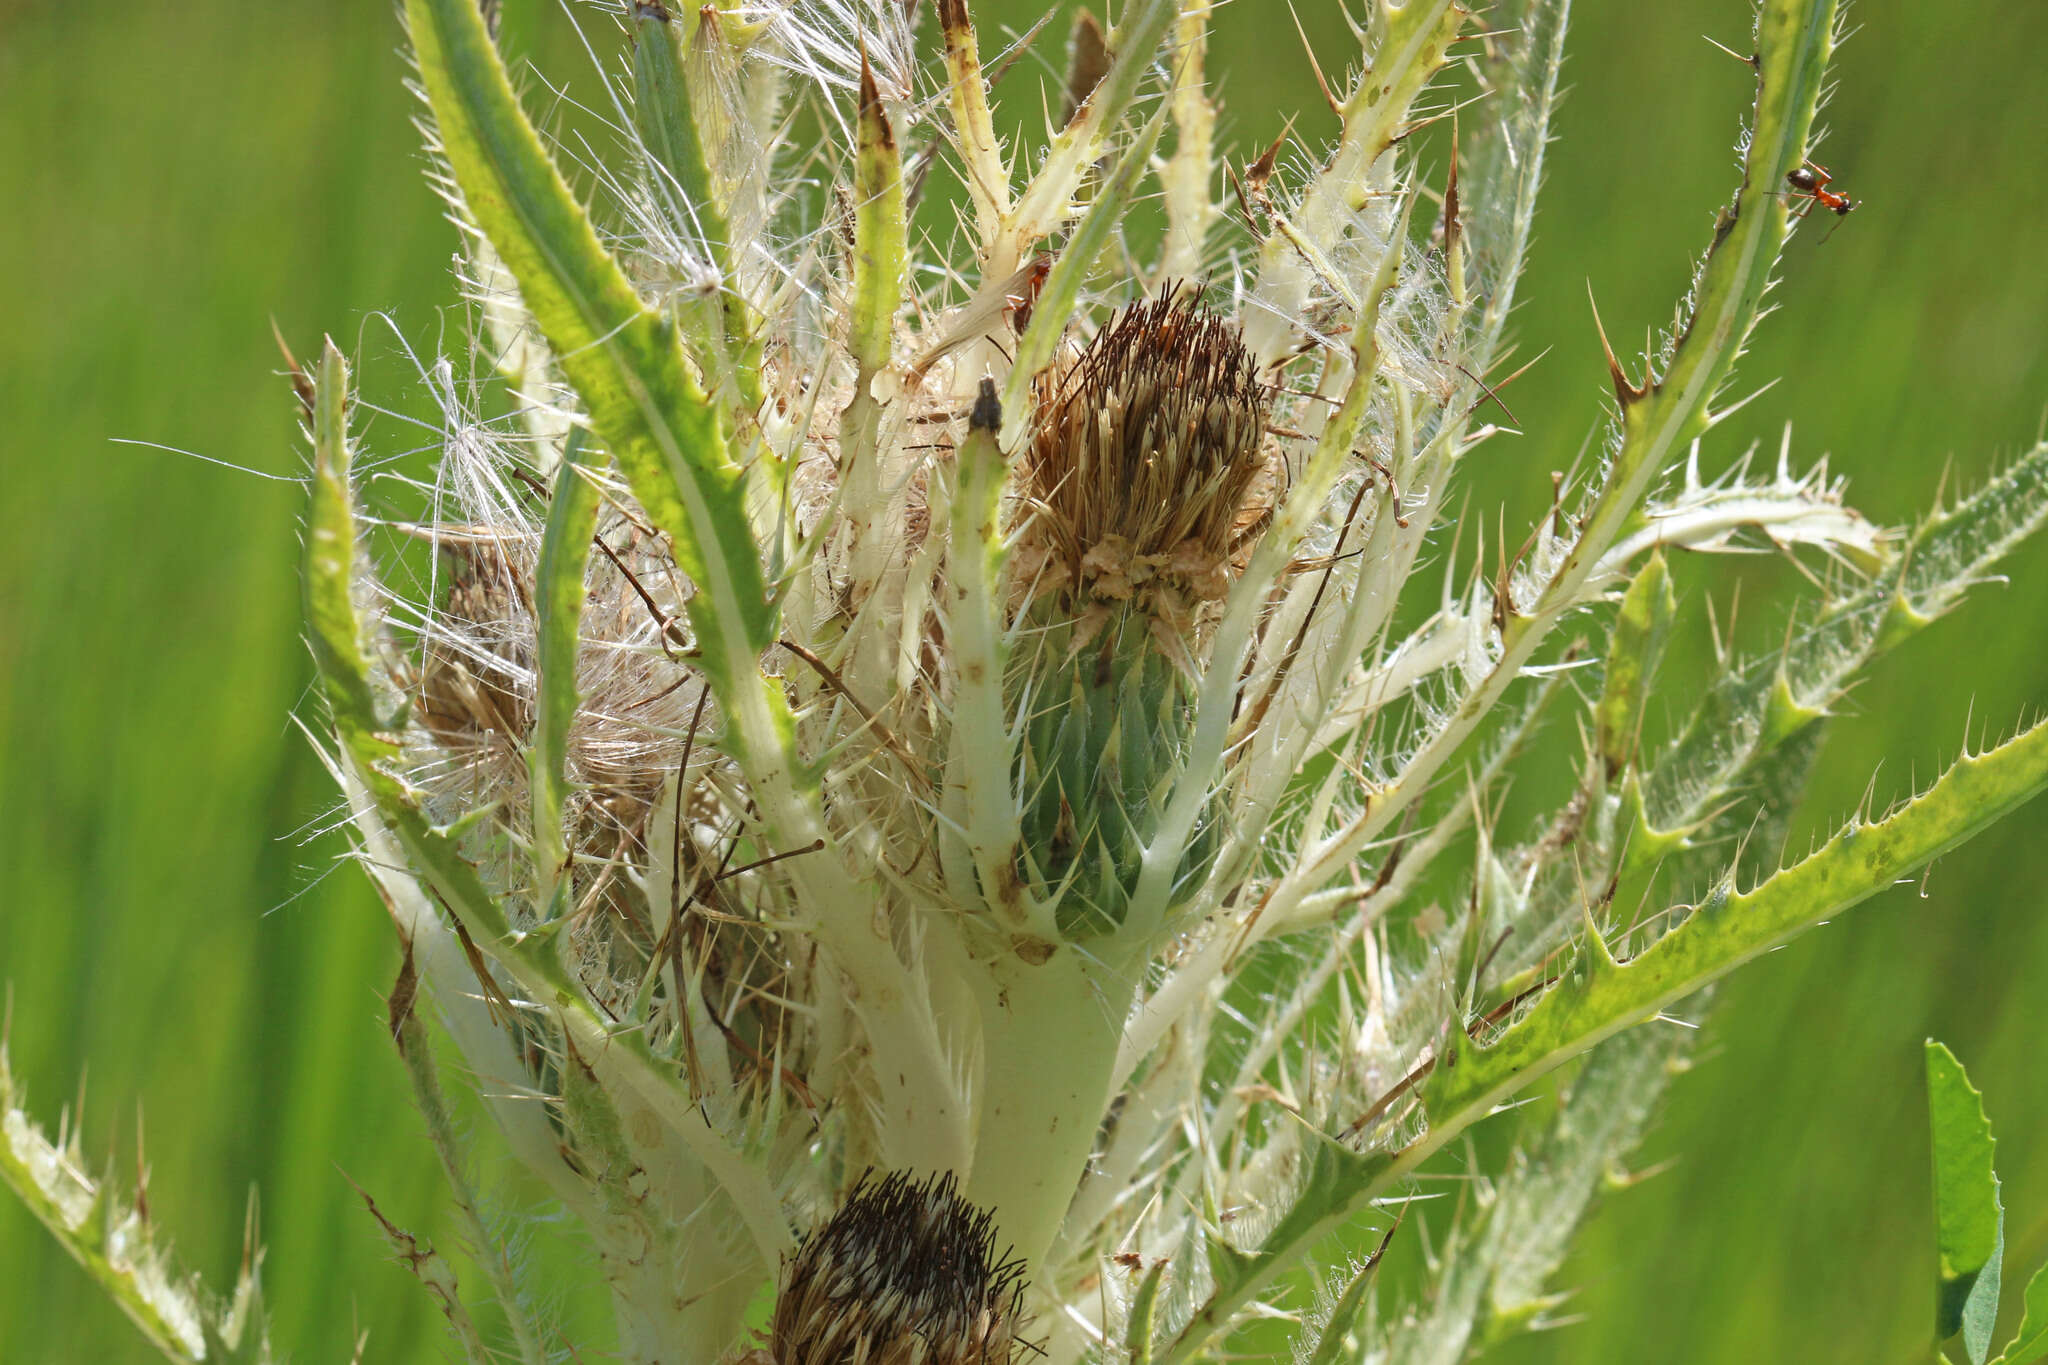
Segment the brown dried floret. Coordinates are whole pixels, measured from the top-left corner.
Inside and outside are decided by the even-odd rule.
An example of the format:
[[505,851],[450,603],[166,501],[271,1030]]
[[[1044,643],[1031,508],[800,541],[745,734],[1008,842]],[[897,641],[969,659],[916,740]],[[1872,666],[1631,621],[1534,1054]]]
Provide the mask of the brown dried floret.
[[1074,603],[1140,601],[1158,613],[1179,614],[1189,602],[1221,599],[1270,512],[1276,458],[1265,434],[1273,390],[1261,380],[1236,323],[1208,312],[1192,290],[1170,289],[1121,311],[1083,348],[1068,351],[1034,381],[1038,422],[1026,455],[1025,483],[1035,512],[1020,544],[1018,566],[1032,593]]

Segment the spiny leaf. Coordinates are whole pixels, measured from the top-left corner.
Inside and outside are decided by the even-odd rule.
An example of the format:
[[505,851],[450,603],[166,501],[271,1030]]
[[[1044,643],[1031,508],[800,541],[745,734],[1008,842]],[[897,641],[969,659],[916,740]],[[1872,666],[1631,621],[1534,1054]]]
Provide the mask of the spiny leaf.
[[1004,168],[999,140],[994,132],[975,31],[966,0],[939,0],[937,7],[944,38],[949,97],[955,138],[966,172],[967,186],[976,207],[978,223],[984,243],[991,239],[1010,207],[1008,175]]
[[1699,704],[1686,728],[1656,761],[1644,784],[1649,817],[1660,829],[1685,826],[1731,791],[1743,770],[1833,703],[1855,672],[1950,608],[2006,554],[2048,520],[2048,443],[2035,448],[1963,501],[1926,521],[1898,551],[1891,566],[1863,588],[1796,630],[1780,648],[1719,679]]
[[1800,165],[1833,46],[1836,4],[1781,0],[1763,5],[1758,20],[1759,94],[1744,163],[1744,180],[1731,207],[1724,210],[1694,287],[1692,307],[1662,373],[1648,375],[1638,388],[1615,372],[1621,403],[1620,436],[1603,489],[1589,513],[1574,560],[1587,548],[1600,555],[1635,513],[1648,483],[1710,425],[1710,404],[1727,379],[1755,322],[1787,232],[1787,204],[1775,193],[1787,171]]
[[120,1198],[106,1182],[88,1175],[75,1135],[54,1145],[25,1111],[11,1071],[4,1037],[0,1037],[0,1185],[10,1189],[165,1358],[182,1365],[221,1360],[267,1365],[271,1359],[258,1279],[263,1253],[255,1243],[253,1202],[241,1270],[233,1295],[223,1304],[193,1277],[181,1274],[170,1264],[143,1201]]
[[[1305,1247],[1317,1245],[1347,1219],[1369,1191],[1381,1185],[1393,1163],[1383,1154],[1362,1155],[1323,1134],[1311,1133],[1303,1151],[1303,1177],[1299,1196],[1252,1252],[1237,1251],[1212,1232],[1209,1237],[1209,1258],[1214,1283],[1205,1302],[1174,1339],[1161,1361],[1163,1365],[1180,1365],[1199,1357],[1211,1340],[1230,1327],[1237,1310],[1261,1290]],[[1208,1223],[1217,1224],[1212,1210]]]
[[1298,857],[1273,898],[1284,905],[1303,888],[1321,889],[1351,867],[1353,859],[1420,798],[1536,655],[1538,649],[1570,611],[1639,506],[1653,478],[1683,446],[1706,429],[1711,404],[1754,324],[1786,231],[1785,205],[1772,196],[1786,169],[1799,163],[1832,48],[1834,0],[1767,0],[1759,16],[1760,76],[1753,123],[1735,208],[1724,211],[1698,275],[1686,320],[1663,373],[1627,393],[1619,433],[1600,491],[1579,523],[1576,538],[1543,583],[1532,606],[1503,623],[1498,657],[1453,703],[1442,707],[1427,739],[1415,746],[1395,780],[1378,786],[1356,815]]
[[1491,1320],[1482,1336],[1490,1343],[1529,1326],[1558,1301],[1543,1288],[1562,1263],[1578,1225],[1604,1183],[1635,1148],[1679,1057],[1683,1056],[1691,1040],[1685,1029],[1639,1030],[1608,1040],[1592,1051],[1571,1084],[1548,1130],[1541,1134],[1501,1184],[1484,1242],[1492,1273],[1484,1298]]
[[469,1365],[490,1365],[494,1357],[461,1297],[459,1282],[451,1266],[430,1241],[393,1222],[379,1208],[370,1194],[357,1186],[357,1191],[371,1216],[379,1225],[396,1260],[418,1279],[443,1314]]
[[2048,786],[2048,721],[1983,754],[1963,756],[1926,791],[1877,822],[1850,824],[1810,857],[1784,869],[1747,892],[1721,891],[1645,951],[1617,964],[1603,943],[1592,940],[1530,1012],[1492,1043],[1480,1047],[1455,1034],[1424,1090],[1434,1133],[1445,1123],[1458,1127],[1598,1041],[1642,1021],[1760,954],[1859,903],[1983,829]]
[[946,789],[955,804],[965,844],[949,830],[942,831],[942,855],[971,864],[973,881],[957,889],[1026,919],[1026,926],[1044,943],[1058,942],[1049,907],[1028,907],[1013,868],[1019,821],[1011,786],[1013,743],[1002,693],[1006,657],[1001,582],[1006,555],[999,519],[999,501],[1005,466],[997,441],[1005,417],[992,379],[984,378],[956,459],[956,482],[949,510],[948,590],[954,597],[950,620],[960,682],[948,751]]
[[312,434],[314,439],[313,496],[305,534],[304,607],[315,661],[333,707],[360,716],[374,729],[375,706],[369,687],[354,601],[356,538],[349,491],[350,459],[346,435],[347,365],[337,347],[328,339],[318,366]]
[[522,1365],[545,1365],[547,1354],[527,1306],[529,1298],[519,1280],[510,1251],[487,1224],[462,1159],[462,1140],[446,1100],[429,1036],[413,1006],[419,985],[409,944],[390,1000],[390,1027],[413,1088],[414,1099],[442,1166],[457,1217],[471,1251],[501,1309]]
[[1375,1250],[1351,1275],[1343,1290],[1339,1293],[1319,1331],[1313,1350],[1306,1358],[1304,1365],[1337,1365],[1351,1355],[1351,1335],[1367,1302],[1367,1290],[1377,1269],[1403,1219],[1398,1217],[1382,1237]]
[[1088,167],[1101,155],[1105,140],[1124,118],[1178,8],[1172,0],[1132,0],[1109,36],[1108,45],[1113,55],[1109,68],[1072,121],[1053,139],[1038,170],[1003,219],[1003,231],[991,252],[984,283],[1003,280],[1019,264],[1030,245],[1058,228],[1067,215],[1074,190]]
[[729,678],[773,639],[774,620],[744,502],[741,475],[729,456],[717,413],[689,371],[675,326],[641,300],[573,196],[516,98],[474,0],[407,0],[406,10],[421,78],[433,109],[439,138],[465,206],[510,268],[529,307],[643,506],[673,541],[678,562],[700,591],[691,601],[691,620],[714,679]]

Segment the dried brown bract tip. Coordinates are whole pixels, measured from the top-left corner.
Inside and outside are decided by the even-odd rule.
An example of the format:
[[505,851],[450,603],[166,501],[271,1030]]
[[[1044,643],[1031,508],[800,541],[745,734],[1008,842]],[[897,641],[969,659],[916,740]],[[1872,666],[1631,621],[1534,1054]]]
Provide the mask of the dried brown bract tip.
[[864,1175],[835,1215],[786,1264],[771,1327],[770,1359],[777,1365],[1009,1365],[1020,1349],[1022,1262],[996,1255],[992,1217],[960,1197],[950,1173],[920,1180],[899,1171],[872,1182]]
[[1155,598],[1155,585],[1182,599],[1220,600],[1270,513],[1273,458],[1264,435],[1273,391],[1261,381],[1236,323],[1208,312],[1191,289],[1171,289],[1122,311],[1077,353],[1070,350],[1035,381],[1038,426],[1026,456],[1028,487],[1038,510],[1024,538],[1022,562],[1035,580],[1034,590],[1087,603]]

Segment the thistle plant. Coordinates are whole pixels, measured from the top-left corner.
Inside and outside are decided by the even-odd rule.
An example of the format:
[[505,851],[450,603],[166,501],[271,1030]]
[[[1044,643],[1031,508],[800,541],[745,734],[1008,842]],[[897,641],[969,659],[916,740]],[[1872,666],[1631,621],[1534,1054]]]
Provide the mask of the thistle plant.
[[[304,590],[323,703],[308,722],[405,953],[389,1021],[473,1252],[462,1271],[386,1223],[473,1361],[613,1350],[629,1361],[1195,1361],[1291,1347],[1302,1361],[1454,1361],[1547,1317],[1564,1248],[1606,1173],[1629,1152],[1685,1047],[1683,1030],[1639,1027],[1741,964],[1909,875],[2048,783],[2048,731],[1965,754],[1924,792],[1782,865],[1777,853],[1825,718],[1864,665],[1949,609],[2048,514],[2048,446],[1904,532],[1866,522],[1825,468],[1729,459],[1711,437],[1790,232],[1837,28],[1834,0],[1762,0],[1737,172],[1670,333],[1631,369],[1609,351],[1611,424],[1538,524],[1469,556],[1456,540],[1461,464],[1491,438],[1565,47],[1563,0],[1376,3],[1334,71],[1335,145],[1221,154],[1206,73],[1210,0],[1127,0],[1109,28],[1080,15],[1044,138],[1002,140],[968,0],[601,6],[608,159],[549,144],[473,0],[405,0],[436,178],[461,233],[467,349],[427,372],[442,411],[440,462],[413,509],[382,507],[361,478],[348,363],[331,342],[297,380],[314,451]],[[101,1238],[105,1194],[26,1123],[2,1074],[8,1176],[176,1359],[266,1358],[248,1331],[254,1258],[233,1326],[163,1269],[147,1237]],[[1803,560],[1817,595],[1760,654],[1726,657],[1673,732],[1648,702],[1677,608],[1670,557],[1760,544]],[[493,1152],[516,1157],[587,1236],[617,1341],[572,1344],[551,1327],[472,1171]],[[1473,1125],[1561,1069],[1557,1099],[1448,1213],[1404,1210]],[[1500,792],[1573,726],[1582,740],[1562,805],[1521,832],[1495,818]],[[1429,1227],[1419,1292],[1384,1293],[1372,1271],[1407,1220]],[[457,1123],[439,1069],[450,1046],[488,1128]],[[430,547],[425,574],[372,554],[380,536]],[[1468,94],[1439,164],[1411,149]]]

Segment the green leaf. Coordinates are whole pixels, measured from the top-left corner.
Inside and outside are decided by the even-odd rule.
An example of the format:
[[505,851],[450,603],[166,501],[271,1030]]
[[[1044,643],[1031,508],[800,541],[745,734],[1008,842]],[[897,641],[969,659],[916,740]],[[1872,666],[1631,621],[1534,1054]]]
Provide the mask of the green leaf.
[[370,719],[375,712],[353,599],[356,539],[349,488],[349,454],[346,437],[347,365],[331,339],[325,343],[317,372],[312,430],[315,456],[312,478],[312,498],[305,535],[304,604],[314,658],[333,708]]
[[1744,181],[1733,204],[1720,212],[1712,244],[1693,286],[1690,313],[1661,373],[1649,371],[1637,385],[1608,351],[1610,370],[1621,411],[1620,438],[1602,491],[1589,513],[1575,555],[1603,553],[1635,514],[1651,481],[1711,425],[1711,403],[1723,388],[1757,318],[1787,233],[1788,203],[1779,193],[1785,173],[1801,165],[1834,42],[1837,5],[1831,0],[1769,0],[1759,9],[1757,36],[1759,96],[1744,158]]
[[271,1362],[260,1284],[263,1249],[255,1243],[253,1195],[240,1273],[230,1296],[217,1296],[173,1263],[142,1199],[129,1199],[89,1172],[74,1125],[53,1144],[26,1112],[8,1060],[4,1030],[0,1030],[0,1189],[11,1190],[166,1359],[184,1365],[228,1361]]
[[1146,1273],[1128,1309],[1126,1343],[1130,1365],[1152,1365],[1156,1312],[1159,1292],[1168,1263],[1164,1258],[1155,1261]]
[[1368,1258],[1357,1267],[1336,1299],[1322,1325],[1313,1349],[1305,1358],[1305,1365],[1338,1365],[1355,1354],[1350,1338],[1367,1300],[1367,1290],[1375,1273],[1403,1219],[1398,1216]]
[[2028,1283],[2024,1297],[2024,1315],[2018,1332],[1999,1359],[1999,1365],[2029,1365],[2048,1356],[2048,1266],[2042,1266]]
[[[947,760],[946,792],[957,808],[962,843],[954,844],[954,857],[964,853],[978,881],[961,892],[982,895],[1014,914],[1025,908],[1013,873],[1019,818],[1012,792],[1013,743],[1002,689],[1007,657],[1001,587],[1006,552],[1000,526],[1000,494],[1006,467],[996,440],[1004,416],[991,379],[983,377],[967,435],[960,443],[955,461],[955,484],[950,501],[947,564],[948,591],[958,594],[949,619],[958,680]],[[1034,931],[1050,942],[1054,929],[1048,912],[1038,915]],[[954,843],[950,828],[943,837]]]
[[538,698],[532,747],[528,756],[532,790],[534,857],[540,904],[547,906],[568,859],[562,824],[569,737],[580,702],[577,685],[578,632],[585,595],[585,578],[599,506],[598,490],[583,459],[582,429],[572,429],[558,470],[534,586],[538,667]]
[[465,206],[510,269],[532,313],[644,508],[674,543],[677,561],[699,590],[691,602],[690,618],[714,679],[731,679],[774,638],[774,617],[745,506],[741,474],[730,457],[717,413],[689,370],[675,326],[638,296],[548,155],[534,126],[520,107],[474,0],[406,0],[411,36],[440,141]]
[[690,224],[718,274],[720,287],[715,303],[686,305],[707,373],[731,376],[749,410],[762,403],[757,350],[748,344],[754,323],[740,290],[726,206],[717,191],[687,85],[675,24],[664,6],[643,3],[633,6],[634,117],[643,144],[660,174],[653,188],[656,201]]
[[451,1265],[431,1241],[390,1220],[372,1198],[371,1194],[351,1182],[372,1218],[379,1224],[395,1261],[414,1275],[440,1310],[454,1339],[458,1342],[469,1365],[490,1365],[494,1355],[463,1300],[458,1279]]
[[1604,691],[1596,709],[1598,747],[1610,776],[1620,773],[1634,755],[1651,678],[1676,611],[1676,601],[1664,557],[1657,552],[1648,559],[1626,591],[1610,637]]
[[873,74],[863,58],[859,113],[859,145],[854,178],[855,212],[854,292],[849,348],[864,380],[889,364],[897,313],[902,305],[907,256],[906,202],[901,152]]
[[1963,842],[2048,786],[2048,721],[1988,752],[1963,756],[1925,792],[1876,822],[1855,821],[1804,860],[1779,871],[1748,891],[1720,890],[1647,949],[1619,965],[1599,940],[1591,940],[1532,1009],[1502,1035],[1482,1047],[1454,1036],[1423,1092],[1434,1133],[1455,1132],[1525,1086],[1606,1037],[1632,1026],[1811,927],[1843,912]]
[[1680,734],[1650,766],[1644,793],[1649,821],[1658,829],[1689,826],[1746,780],[1744,771],[1839,699],[1852,677],[1874,659],[1956,605],[1970,586],[1985,581],[2000,558],[2048,522],[2048,444],[2038,445],[1970,496],[1928,518],[1896,553],[1895,562],[1875,579],[1789,634],[1782,647],[1716,679]]
[[983,281],[999,280],[1021,263],[1023,253],[1040,238],[1057,230],[1067,217],[1077,186],[1103,152],[1105,143],[1133,106],[1141,80],[1152,70],[1163,39],[1179,8],[1172,0],[1132,0],[1109,35],[1108,48],[1116,55],[1093,93],[1048,146],[1038,168],[1004,219],[1002,234],[989,253],[989,270]]
[[503,1315],[522,1365],[543,1365],[547,1358],[540,1331],[527,1308],[533,1298],[521,1275],[516,1257],[482,1212],[475,1188],[468,1175],[463,1135],[449,1107],[426,1026],[413,1006],[419,984],[409,944],[392,995],[391,1032],[412,1085],[414,1100],[440,1162],[451,1204],[475,1264],[484,1276]]
[[1302,1249],[1317,1244],[1351,1218],[1374,1189],[1383,1188],[1394,1163],[1384,1154],[1362,1155],[1311,1126],[1304,1151],[1300,1193],[1276,1224],[1249,1253],[1232,1247],[1212,1230],[1219,1224],[1214,1207],[1205,1210],[1210,1230],[1207,1239],[1212,1284],[1205,1300],[1161,1355],[1162,1365],[1181,1365],[1204,1355],[1209,1342],[1232,1326],[1237,1313]]
[[1931,1039],[1925,1044],[1940,1259],[1936,1341],[1943,1341],[1961,1331],[1969,1360],[1978,1365],[1986,1361],[1997,1310],[2003,1242],[2003,1217],[1993,1159],[1995,1145],[1980,1093],[1970,1082],[1962,1066],[1945,1046]]

